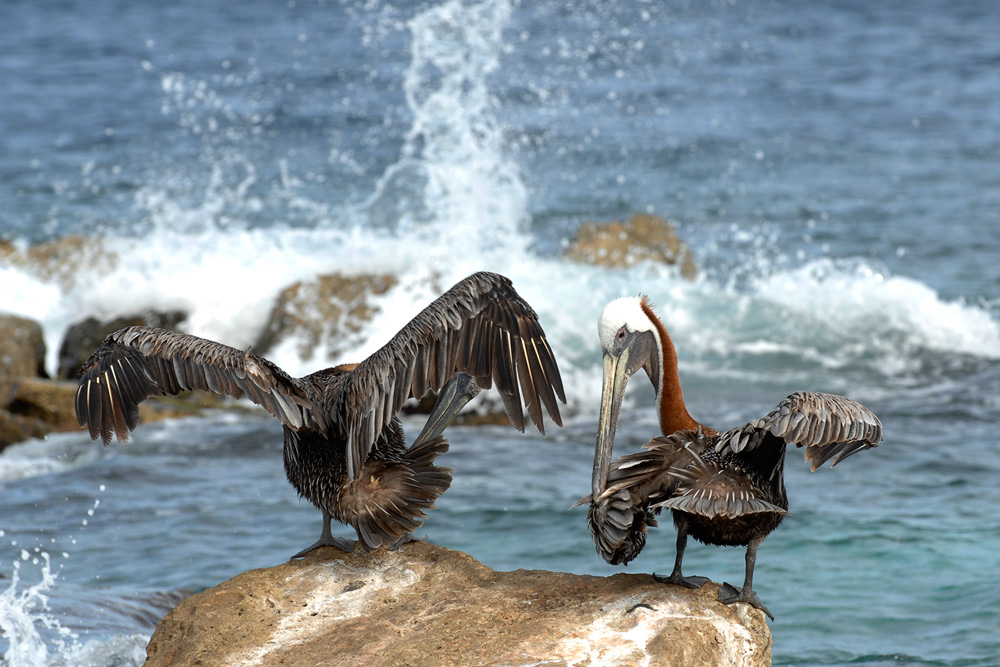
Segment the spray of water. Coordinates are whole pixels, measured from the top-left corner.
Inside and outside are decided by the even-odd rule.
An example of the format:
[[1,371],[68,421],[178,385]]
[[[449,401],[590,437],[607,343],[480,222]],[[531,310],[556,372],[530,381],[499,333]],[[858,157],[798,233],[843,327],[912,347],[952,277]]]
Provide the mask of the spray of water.
[[527,196],[523,181],[504,141],[503,133],[493,114],[495,102],[488,89],[489,75],[498,67],[503,50],[503,31],[512,10],[507,0],[489,0],[469,5],[453,0],[419,14],[408,23],[412,41],[411,61],[404,78],[404,93],[413,118],[398,161],[381,176],[371,197],[362,206],[357,219],[369,228],[384,228],[427,244],[450,256],[460,250],[487,254],[492,250],[523,252],[526,244],[522,234],[527,221]]

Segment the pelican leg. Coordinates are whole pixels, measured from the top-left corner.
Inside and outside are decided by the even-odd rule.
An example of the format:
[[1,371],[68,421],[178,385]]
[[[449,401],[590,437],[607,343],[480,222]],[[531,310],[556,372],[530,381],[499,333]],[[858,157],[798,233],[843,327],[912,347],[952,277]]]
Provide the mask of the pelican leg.
[[718,600],[725,604],[733,604],[737,602],[744,602],[762,611],[773,621],[774,617],[761,601],[758,595],[752,588],[753,573],[756,559],[756,551],[763,539],[758,539],[750,542],[747,548],[746,557],[746,570],[743,588],[737,588],[727,583],[723,583],[719,590]]
[[709,581],[707,577],[693,576],[684,577],[682,574],[682,562],[687,540],[687,524],[685,520],[677,518],[680,513],[675,513],[675,525],[677,529],[676,554],[674,568],[670,575],[666,577],[660,576],[653,573],[653,577],[657,582],[673,584],[695,589],[700,587]]
[[313,551],[324,546],[331,546],[348,553],[352,552],[354,547],[354,541],[346,538],[337,538],[333,537],[330,524],[332,518],[330,513],[324,509],[323,512],[323,526],[320,538],[315,543],[293,555],[291,559],[301,558]]
[[416,447],[426,441],[438,437],[454,420],[465,405],[481,391],[480,387],[476,384],[471,376],[463,372],[455,372],[439,393],[434,406],[423,428],[411,447]]
[[411,533],[407,533],[393,543],[387,548],[391,551],[395,551],[405,544],[412,542],[426,542],[428,537],[417,537]]

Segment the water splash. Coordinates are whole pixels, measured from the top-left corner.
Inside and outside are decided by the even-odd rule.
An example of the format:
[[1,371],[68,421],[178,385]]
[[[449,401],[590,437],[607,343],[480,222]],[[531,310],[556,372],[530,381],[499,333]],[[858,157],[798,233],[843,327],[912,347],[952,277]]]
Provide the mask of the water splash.
[[[128,621],[114,617],[118,606],[114,600],[109,600],[106,592],[81,594],[68,584],[58,585],[63,563],[56,565],[51,554],[39,546],[23,547],[16,538],[8,542],[18,554],[11,563],[10,583],[0,594],[0,627],[6,647],[0,664],[10,667],[80,667],[87,665],[140,665],[145,659],[144,647],[149,635],[142,632],[126,632],[80,642],[82,636],[59,620],[79,615],[82,620],[90,615],[94,618],[108,620],[110,626],[117,620],[123,628],[129,627]],[[97,497],[79,521],[80,530],[84,531],[102,503]],[[157,600],[151,597],[149,608],[158,609]],[[67,551],[58,555],[64,561],[71,557]],[[75,546],[77,538],[69,535],[68,541]],[[164,595],[167,603],[175,601],[170,595]],[[106,489],[102,483],[98,488],[102,494]],[[8,537],[4,530],[0,530],[0,537]],[[6,461],[6,451],[0,461]],[[141,623],[131,623],[132,629]],[[45,459],[44,452],[38,458]]]
[[[21,550],[20,560],[14,561],[10,585],[0,595],[0,628],[8,645],[0,663],[10,667],[83,667],[91,665],[118,665],[122,667],[141,665],[145,659],[145,646],[148,641],[148,634],[140,632],[117,634],[103,640],[91,639],[81,642],[77,633],[62,625],[50,607],[50,596],[55,593],[59,572],[54,570],[49,553],[36,548],[32,551]],[[29,586],[22,580],[23,564],[35,567],[32,573],[38,577],[38,581]]]
[[397,162],[384,173],[371,197],[362,205],[359,219],[372,228],[383,228],[430,243],[448,253],[471,248],[483,254],[495,249],[523,252],[526,245],[522,234],[528,218],[526,188],[492,111],[496,103],[489,92],[488,77],[498,66],[504,47],[503,30],[511,15],[511,4],[505,0],[488,0],[470,5],[454,0],[420,13],[407,24],[412,36],[411,60],[404,79],[405,100],[414,117]]
[[[74,638],[71,632],[61,627],[55,619],[47,615],[48,607],[48,592],[55,584],[57,573],[52,572],[49,554],[43,551],[33,556],[22,549],[20,561],[14,561],[10,585],[0,596],[0,627],[9,641],[9,647],[4,656],[5,662],[12,667],[23,667],[49,664],[48,649],[39,631],[39,625],[66,638]],[[40,579],[36,584],[21,588],[21,564],[30,560],[36,564],[43,562],[39,571]]]

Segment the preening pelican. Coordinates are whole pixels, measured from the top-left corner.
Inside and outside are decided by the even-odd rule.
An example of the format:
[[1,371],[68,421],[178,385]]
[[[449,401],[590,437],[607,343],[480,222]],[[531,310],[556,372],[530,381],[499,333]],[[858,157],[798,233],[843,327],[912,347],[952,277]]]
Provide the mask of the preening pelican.
[[[823,393],[799,392],[786,397],[770,414],[723,433],[699,423],[686,410],[678,374],[677,355],[673,342],[645,296],[620,298],[607,305],[598,323],[603,356],[603,389],[592,481],[592,495],[579,503],[590,502],[588,521],[599,554],[611,564],[627,563],[638,555],[645,543],[647,526],[656,526],[655,516],[663,508],[670,508],[677,531],[676,556],[673,571],[666,577],[653,576],[659,581],[698,588],[708,580],[704,577],[682,576],[682,562],[688,535],[707,545],[747,546],[745,580],[741,589],[724,582],[717,598],[724,603],[746,602],[770,614],[751,585],[758,546],[787,514],[788,503],[783,478],[785,451],[788,444],[805,447],[805,459],[814,471],[829,460],[832,466],[856,452],[880,445],[883,427],[874,413],[849,398]],[[645,443],[642,451],[625,455],[612,462],[612,450],[626,383],[640,368],[645,370],[655,389],[661,435]]]
[[[331,537],[330,518],[353,526],[365,549],[392,548],[408,540],[438,496],[451,485],[451,470],[434,465],[435,458],[449,448],[441,434],[470,399],[495,383],[512,426],[524,431],[522,396],[530,418],[544,434],[542,405],[556,424],[562,425],[556,398],[566,403],[558,366],[535,312],[503,275],[480,272],[462,280],[419,313],[384,346],[362,362],[323,369],[301,378],[292,378],[274,364],[257,355],[183,333],[147,327],[128,327],[109,335],[81,369],[75,407],[81,426],[108,445],[114,434],[123,442],[138,423],[138,405],[147,398],[194,389],[250,399],[282,422],[284,437],[283,459],[286,476],[297,492],[323,512],[321,539],[292,557],[299,557],[323,545],[352,550],[354,542]],[[424,428],[408,449],[397,413],[408,398],[421,398],[429,390],[438,391],[437,400]]]

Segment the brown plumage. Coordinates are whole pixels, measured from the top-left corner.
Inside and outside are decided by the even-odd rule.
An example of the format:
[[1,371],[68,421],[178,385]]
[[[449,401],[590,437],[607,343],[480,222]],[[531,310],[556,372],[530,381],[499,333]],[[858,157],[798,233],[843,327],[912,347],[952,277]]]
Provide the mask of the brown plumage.
[[[683,401],[673,343],[645,297],[621,298],[607,305],[599,324],[604,360],[604,386],[591,496],[580,502],[590,502],[588,521],[599,554],[611,564],[627,563],[638,555],[645,544],[648,527],[656,526],[656,515],[664,508],[671,509],[677,532],[677,549],[674,569],[669,577],[655,577],[660,581],[696,588],[708,580],[702,577],[683,577],[681,568],[688,535],[706,544],[747,547],[745,580],[742,589],[724,583],[718,597],[724,603],[747,602],[770,614],[751,587],[758,544],[781,523],[789,508],[783,478],[785,450],[790,443],[805,448],[805,459],[814,471],[829,460],[832,466],[856,452],[877,446],[882,440],[882,424],[871,411],[849,398],[823,393],[799,392],[786,397],[768,415],[721,434],[691,418]],[[641,451],[610,460],[622,398],[628,378],[642,367],[654,385],[662,435],[647,442]]]
[[[512,425],[524,431],[522,399],[530,418],[544,434],[542,406],[554,422],[561,424],[557,401],[565,398],[557,363],[535,313],[504,276],[482,272],[464,279],[424,309],[384,346],[362,362],[324,369],[301,378],[292,378],[273,363],[250,352],[186,334],[147,327],[130,327],[110,334],[81,370],[75,408],[81,425],[107,445],[115,434],[123,442],[138,423],[138,405],[151,396],[176,394],[184,390],[203,390],[252,400],[282,422],[284,435],[283,459],[287,478],[300,494],[324,512],[321,540],[295,556],[324,545],[350,547],[330,534],[330,518],[352,525],[366,549],[395,545],[420,526],[424,513],[451,484],[450,470],[433,465],[435,458],[449,448],[441,433],[471,397],[495,384]],[[421,398],[428,391],[440,392],[429,420],[411,447],[407,448],[397,413],[408,398]]]

